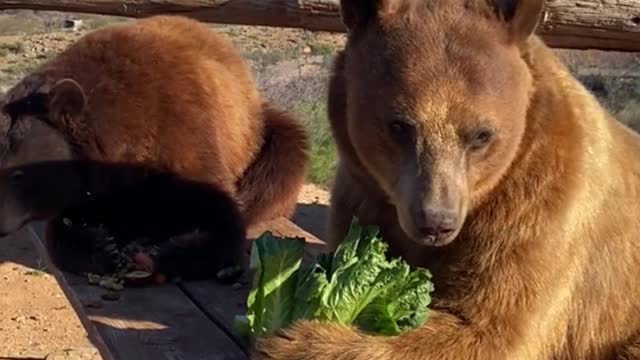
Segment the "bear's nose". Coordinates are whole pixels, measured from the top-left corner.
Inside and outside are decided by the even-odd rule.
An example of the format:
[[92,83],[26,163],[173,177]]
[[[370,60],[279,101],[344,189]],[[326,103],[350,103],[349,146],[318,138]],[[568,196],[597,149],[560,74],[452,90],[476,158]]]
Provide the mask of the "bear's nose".
[[440,208],[424,207],[426,208],[419,209],[416,215],[417,229],[424,237],[444,238],[455,232],[458,226],[458,213],[452,209],[446,208]]

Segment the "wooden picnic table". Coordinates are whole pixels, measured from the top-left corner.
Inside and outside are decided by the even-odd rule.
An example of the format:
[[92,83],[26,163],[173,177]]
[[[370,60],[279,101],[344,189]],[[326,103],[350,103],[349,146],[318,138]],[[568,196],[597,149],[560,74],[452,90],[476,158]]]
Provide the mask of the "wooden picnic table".
[[[249,272],[240,280],[241,287],[217,283],[213,280],[171,283],[160,286],[128,288],[120,292],[120,298],[112,302],[100,299],[107,290],[89,284],[87,278],[60,271],[52,265],[44,246],[44,223],[33,224],[30,230],[31,238],[40,255],[46,262],[81,321],[89,336],[104,360],[144,360],[149,359],[194,360],[198,359],[217,360],[248,359],[248,341],[236,333],[233,326],[234,316],[246,312],[246,298],[250,288],[251,280]],[[325,249],[325,243],[286,219],[282,218],[249,229],[249,238],[253,240],[267,230],[279,236],[303,236],[308,244],[305,257],[309,259]]]

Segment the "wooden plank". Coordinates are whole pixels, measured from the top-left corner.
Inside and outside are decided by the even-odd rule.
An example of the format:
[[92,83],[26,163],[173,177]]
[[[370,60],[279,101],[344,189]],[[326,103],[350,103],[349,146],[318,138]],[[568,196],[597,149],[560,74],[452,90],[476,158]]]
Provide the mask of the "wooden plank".
[[[244,338],[237,334],[233,326],[234,315],[246,313],[246,301],[251,283],[251,274],[246,273],[240,281],[241,287],[233,289],[226,285],[219,284],[212,281],[187,282],[179,285],[202,310],[240,344],[245,347],[249,345]],[[311,234],[305,231],[287,219],[282,218],[261,224],[250,229],[247,236],[253,241],[267,230],[278,236],[296,237],[303,237],[307,243],[305,254],[305,261],[313,260],[318,254],[327,250],[326,244]],[[220,299],[227,299],[227,301],[220,301]]]
[[[77,313],[90,338],[105,360],[125,359],[184,360],[206,359],[211,360],[232,360],[248,358],[244,350],[230,337],[201,311],[177,285],[169,284],[160,287],[128,288],[121,293],[121,298],[115,302],[99,301],[104,290],[87,284],[84,278],[60,271],[51,264],[43,243],[43,224],[37,224],[32,227],[32,240]],[[226,301],[224,296],[216,301]],[[96,308],[96,303],[102,306]]]
[[[0,9],[27,9],[81,12],[132,17],[137,18],[160,14],[180,14],[204,21],[231,24],[288,27],[337,32],[342,32],[346,30],[340,19],[340,0],[132,0],[0,0]],[[550,46],[555,47],[578,49],[598,49],[632,51],[640,51],[640,2],[635,0],[604,1],[600,0],[547,0],[545,11],[537,31]]]

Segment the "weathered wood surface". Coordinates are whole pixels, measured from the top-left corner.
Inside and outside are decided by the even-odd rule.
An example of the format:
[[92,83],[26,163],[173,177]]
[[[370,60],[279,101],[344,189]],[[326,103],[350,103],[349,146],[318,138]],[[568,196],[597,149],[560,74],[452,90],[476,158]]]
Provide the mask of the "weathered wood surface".
[[561,48],[594,48],[603,49],[640,51],[640,1],[634,0],[547,0],[545,12],[537,31],[550,46]]
[[[202,282],[190,282],[179,285],[201,309],[207,313],[211,318],[220,320],[219,324],[231,337],[244,346],[248,345],[245,339],[234,333],[233,322],[235,314],[242,314],[246,312],[246,300],[252,279],[248,273],[241,280],[243,287],[230,291],[228,287],[211,281]],[[326,245],[311,234],[301,229],[291,222],[287,221],[278,221],[263,224],[249,230],[248,238],[254,239],[266,231],[271,231],[274,235],[284,237],[304,237],[307,243],[305,254],[305,261],[312,261],[318,254],[326,249]],[[223,297],[227,301],[220,301]]]
[[[181,14],[205,21],[232,24],[278,26],[337,32],[344,32],[345,29],[339,18],[339,0],[0,0],[0,9],[17,9],[54,10],[134,17],[144,17],[157,14]],[[634,0],[547,0],[545,12],[541,20],[538,32],[551,47],[582,49],[587,48],[629,51],[640,51],[640,1]]]
[[[117,301],[104,301],[101,297],[105,290],[88,284],[85,278],[59,271],[51,264],[43,244],[44,224],[37,224],[32,227],[31,238],[52,274],[57,280],[78,315],[90,338],[105,360],[127,359],[152,360],[171,359],[248,360],[246,339],[237,335],[233,328],[234,315],[244,313],[246,309],[246,299],[250,286],[250,274],[246,274],[241,282],[242,287],[221,284],[214,281],[186,282],[153,287],[135,288],[126,288]],[[302,236],[309,244],[305,258],[311,258],[324,249],[324,243],[286,219],[278,219],[250,229],[249,238],[253,240],[265,231],[270,231],[279,236]]]
[[18,9],[53,10],[90,13],[131,17],[143,17],[158,14],[180,14],[206,21],[219,23],[304,28],[311,30],[321,30],[343,32],[344,28],[338,16],[338,0],[332,0],[5,0],[1,0],[0,9]]

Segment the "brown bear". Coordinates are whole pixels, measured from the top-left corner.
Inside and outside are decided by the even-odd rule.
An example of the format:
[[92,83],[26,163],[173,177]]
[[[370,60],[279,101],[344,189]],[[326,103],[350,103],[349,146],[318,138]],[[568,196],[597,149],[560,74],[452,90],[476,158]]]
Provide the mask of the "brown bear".
[[0,234],[5,235],[16,231],[32,221],[48,220],[47,241],[54,263],[64,270],[103,272],[112,270],[110,258],[103,258],[96,248],[111,237],[122,246],[138,239],[145,239],[156,246],[156,251],[134,256],[141,265],[161,276],[208,277],[223,267],[237,265],[245,253],[246,227],[265,220],[292,216],[307,169],[307,138],[303,126],[290,115],[274,108],[261,95],[247,65],[228,40],[197,21],[177,16],[158,16],[99,29],[84,36],[56,57],[45,63],[11,89],[4,99],[0,143]]
[[401,255],[413,265],[431,269],[435,286],[433,312],[423,326],[396,337],[372,336],[353,327],[302,320],[270,337],[258,339],[254,352],[254,359],[297,360],[566,360],[640,359],[640,137],[612,117],[574,77],[534,32],[544,5],[542,0],[341,0],[342,17],[349,30],[347,45],[337,59],[330,83],[329,114],[341,160],[332,194],[330,241],[333,249],[341,241],[354,214],[364,223],[379,225],[393,255]]

